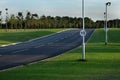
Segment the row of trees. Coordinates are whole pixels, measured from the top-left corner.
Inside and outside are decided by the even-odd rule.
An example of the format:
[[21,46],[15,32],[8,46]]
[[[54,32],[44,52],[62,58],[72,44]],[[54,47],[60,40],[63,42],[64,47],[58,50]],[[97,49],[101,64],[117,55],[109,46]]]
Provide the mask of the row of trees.
[[[109,20],[108,23],[108,27],[111,28],[120,28],[120,19],[112,19],[114,20]],[[97,28],[100,28],[105,26],[105,22],[103,20],[99,20],[95,22]]]
[[[0,19],[1,29],[38,29],[53,28],[82,28],[82,18],[70,17],[66,16],[62,17],[58,16],[54,17],[50,16],[46,16],[44,15],[40,17],[39,16],[38,14],[31,14],[31,12],[27,12],[26,17],[25,15],[24,17],[22,12],[18,12],[18,14],[16,17],[13,13],[9,18],[7,15],[8,15],[7,10],[6,8],[6,19],[5,22],[7,23],[3,24],[2,23],[2,19]],[[99,20],[95,22],[91,19],[92,18],[87,17],[85,19],[85,27],[88,28],[100,28],[104,27],[104,21],[99,21]],[[119,27],[120,29],[120,19],[114,19],[116,20],[112,20],[108,21],[108,27]],[[2,12],[0,10],[0,16]]]

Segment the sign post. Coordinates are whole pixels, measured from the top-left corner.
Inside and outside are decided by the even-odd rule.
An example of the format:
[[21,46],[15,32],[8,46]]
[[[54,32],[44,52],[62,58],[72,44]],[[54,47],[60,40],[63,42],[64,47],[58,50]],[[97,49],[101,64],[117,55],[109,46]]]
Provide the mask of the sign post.
[[84,12],[84,0],[82,0],[82,12],[83,24],[83,28],[80,32],[80,36],[81,35],[83,39],[82,44],[82,61],[85,61],[85,37],[86,33],[85,29],[85,25]]

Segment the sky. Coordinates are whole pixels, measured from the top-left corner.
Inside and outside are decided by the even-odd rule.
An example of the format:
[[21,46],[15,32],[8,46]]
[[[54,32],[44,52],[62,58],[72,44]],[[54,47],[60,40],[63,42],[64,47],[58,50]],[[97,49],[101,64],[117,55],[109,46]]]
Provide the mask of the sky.
[[[13,14],[17,15],[17,12],[23,12],[24,16],[29,10],[32,13],[38,13],[39,16],[45,15],[48,16],[66,16],[77,17],[81,17],[82,15],[82,0],[0,0],[0,9],[2,12],[3,19],[5,16],[5,8],[8,8],[9,15]],[[120,0],[85,0],[85,16],[89,17],[93,20],[95,21],[98,20],[102,20],[104,19],[105,5],[106,2],[111,2],[112,4],[112,5],[108,7],[108,19],[113,19],[120,18],[120,9],[119,11],[120,7]]]

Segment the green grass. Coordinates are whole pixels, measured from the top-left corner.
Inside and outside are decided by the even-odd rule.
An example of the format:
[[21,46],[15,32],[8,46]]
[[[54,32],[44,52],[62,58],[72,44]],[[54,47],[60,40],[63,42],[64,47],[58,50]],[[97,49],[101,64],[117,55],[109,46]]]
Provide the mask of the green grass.
[[101,29],[95,31],[90,41],[87,43],[86,48],[86,55],[87,61],[85,62],[78,61],[81,57],[81,47],[78,48],[74,50],[61,55],[35,64],[29,65],[23,66],[25,67],[20,67],[15,69],[2,72],[0,72],[0,80],[120,80],[120,34],[120,29],[110,29],[109,34],[109,43],[106,47],[104,44],[104,33],[103,29]]
[[17,30],[10,30],[6,32],[7,31],[1,30],[0,31],[0,45],[10,44],[11,43],[22,42],[32,39],[43,36],[57,32],[63,30],[61,29],[55,29],[51,30],[53,29],[48,29],[38,30],[30,29],[32,30],[27,30],[23,31],[25,30],[21,30],[15,31]]

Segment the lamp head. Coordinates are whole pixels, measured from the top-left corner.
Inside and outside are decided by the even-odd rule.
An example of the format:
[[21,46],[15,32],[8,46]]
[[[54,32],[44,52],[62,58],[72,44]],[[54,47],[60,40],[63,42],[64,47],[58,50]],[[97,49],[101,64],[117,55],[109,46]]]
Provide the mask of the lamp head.
[[4,9],[7,11],[8,9],[9,8]]
[[104,12],[104,15],[106,15],[106,12]]
[[106,5],[109,6],[111,5],[111,2],[107,2]]

